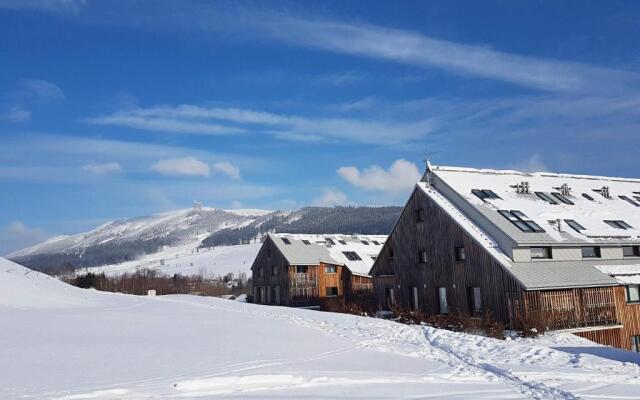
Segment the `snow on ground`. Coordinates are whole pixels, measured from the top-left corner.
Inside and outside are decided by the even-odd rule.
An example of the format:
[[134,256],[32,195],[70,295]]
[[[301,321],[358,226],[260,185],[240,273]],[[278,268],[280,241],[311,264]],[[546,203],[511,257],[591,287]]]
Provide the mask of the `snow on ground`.
[[[65,286],[3,261],[0,268],[0,293],[17,284],[20,289],[0,297],[0,399],[49,399],[64,400],[99,399],[309,398],[320,399],[355,398],[540,399],[637,399],[640,392],[640,357],[636,354],[606,348],[565,333],[550,335],[534,340],[503,341],[424,327],[402,325],[391,321],[306,310],[248,304],[214,298],[187,296],[140,297],[83,290]],[[48,298],[58,293],[67,301],[51,305]],[[32,289],[38,296],[27,294]]]
[[245,272],[249,277],[251,273],[250,268],[259,250],[261,243],[232,246],[221,246],[213,248],[198,248],[200,241],[194,241],[186,245],[174,247],[165,247],[162,251],[144,256],[137,260],[105,266],[81,269],[76,272],[82,274],[87,272],[104,273],[110,276],[115,276],[127,273],[132,273],[139,269],[146,268],[153,269],[162,274],[171,275],[178,273],[184,275],[198,275],[203,274],[208,277],[224,275],[228,273],[233,273],[237,276],[238,272]]

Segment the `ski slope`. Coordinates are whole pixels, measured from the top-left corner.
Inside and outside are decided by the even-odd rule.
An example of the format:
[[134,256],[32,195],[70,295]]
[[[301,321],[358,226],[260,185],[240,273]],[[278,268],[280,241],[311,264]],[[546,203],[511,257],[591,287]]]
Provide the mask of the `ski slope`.
[[108,399],[310,398],[317,399],[359,398],[364,399],[408,398],[485,399],[637,399],[640,392],[640,357],[636,354],[605,348],[568,334],[556,334],[533,340],[504,341],[424,327],[402,325],[391,321],[314,311],[255,305],[219,299],[188,296],[139,297],[72,288],[0,258],[0,399],[55,399],[59,400]]
[[109,276],[117,276],[126,273],[133,273],[137,270],[146,268],[154,270],[161,274],[170,276],[178,273],[186,276],[193,275],[202,275],[206,277],[222,276],[232,272],[236,277],[240,273],[251,275],[251,266],[260,248],[261,243],[255,243],[232,246],[220,246],[213,248],[199,248],[200,241],[194,241],[181,246],[166,247],[159,252],[142,256],[137,260],[97,267],[78,269],[75,274],[83,274],[88,272],[97,273],[104,273]]

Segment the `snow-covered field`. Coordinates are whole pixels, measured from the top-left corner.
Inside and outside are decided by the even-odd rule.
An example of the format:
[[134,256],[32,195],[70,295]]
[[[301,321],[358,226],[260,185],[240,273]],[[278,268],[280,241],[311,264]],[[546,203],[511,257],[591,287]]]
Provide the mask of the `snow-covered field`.
[[147,268],[155,270],[162,274],[171,275],[178,273],[184,275],[204,275],[208,277],[221,276],[231,272],[237,276],[241,271],[251,276],[250,268],[260,248],[261,243],[232,246],[221,246],[213,248],[198,248],[200,241],[196,240],[184,245],[173,247],[166,247],[159,252],[143,256],[139,259],[122,263],[98,267],[80,269],[76,273],[81,274],[88,272],[103,273],[112,276],[120,275],[126,273],[132,273],[141,268]]
[[640,356],[599,346],[568,334],[557,334],[534,340],[501,341],[425,327],[401,325],[390,321],[313,311],[247,304],[213,298],[187,296],[139,297],[77,289],[4,260],[0,259],[0,399],[127,399],[296,398],[334,399],[340,398],[555,399],[638,399],[640,395]]

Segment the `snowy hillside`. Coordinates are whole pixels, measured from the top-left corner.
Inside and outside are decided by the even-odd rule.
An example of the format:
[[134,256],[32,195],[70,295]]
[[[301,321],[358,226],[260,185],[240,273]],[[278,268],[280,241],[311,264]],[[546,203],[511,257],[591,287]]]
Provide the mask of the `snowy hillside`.
[[[310,398],[317,399],[355,398],[539,399],[637,399],[640,392],[640,355],[599,346],[564,332],[533,340],[498,340],[424,327],[402,325],[391,321],[322,312],[247,304],[219,299],[188,296],[141,297],[72,288],[3,261],[0,270],[0,360],[11,360],[0,364],[0,398],[8,400],[31,398],[65,400],[98,399]],[[68,300],[48,304],[51,296]],[[38,293],[39,301],[35,302],[30,292]]]
[[200,242],[195,241],[185,245],[173,247],[166,247],[158,252],[143,256],[138,259],[121,263],[97,267],[84,268],[77,270],[77,275],[89,272],[98,274],[103,273],[109,276],[115,276],[127,273],[133,273],[141,269],[152,269],[161,274],[170,276],[177,273],[185,276],[196,275],[202,275],[206,277],[223,276],[231,272],[237,277],[240,272],[251,276],[250,268],[260,248],[260,243],[231,246],[221,246],[213,248],[199,248]]

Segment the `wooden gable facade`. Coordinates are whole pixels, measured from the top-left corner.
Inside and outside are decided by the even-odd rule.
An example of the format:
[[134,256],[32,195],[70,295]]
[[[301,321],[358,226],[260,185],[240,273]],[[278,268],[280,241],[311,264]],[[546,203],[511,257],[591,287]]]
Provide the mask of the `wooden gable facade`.
[[371,277],[352,274],[350,270],[344,266],[320,261],[316,264],[300,265],[291,265],[274,243],[272,237],[267,237],[260,249],[252,267],[253,302],[259,304],[280,305],[294,307],[303,307],[318,308],[330,302],[347,303],[362,299],[371,299],[373,295],[373,285]]
[[633,334],[622,328],[620,321],[638,321],[640,310],[625,311],[621,308],[619,288],[605,287],[529,291],[499,262],[421,189],[417,187],[412,194],[372,269],[375,296],[380,308],[410,310],[418,310],[428,315],[458,313],[470,316],[488,315],[513,329],[518,329],[524,320],[544,320],[549,329],[576,329],[577,334],[600,343],[628,349]]

